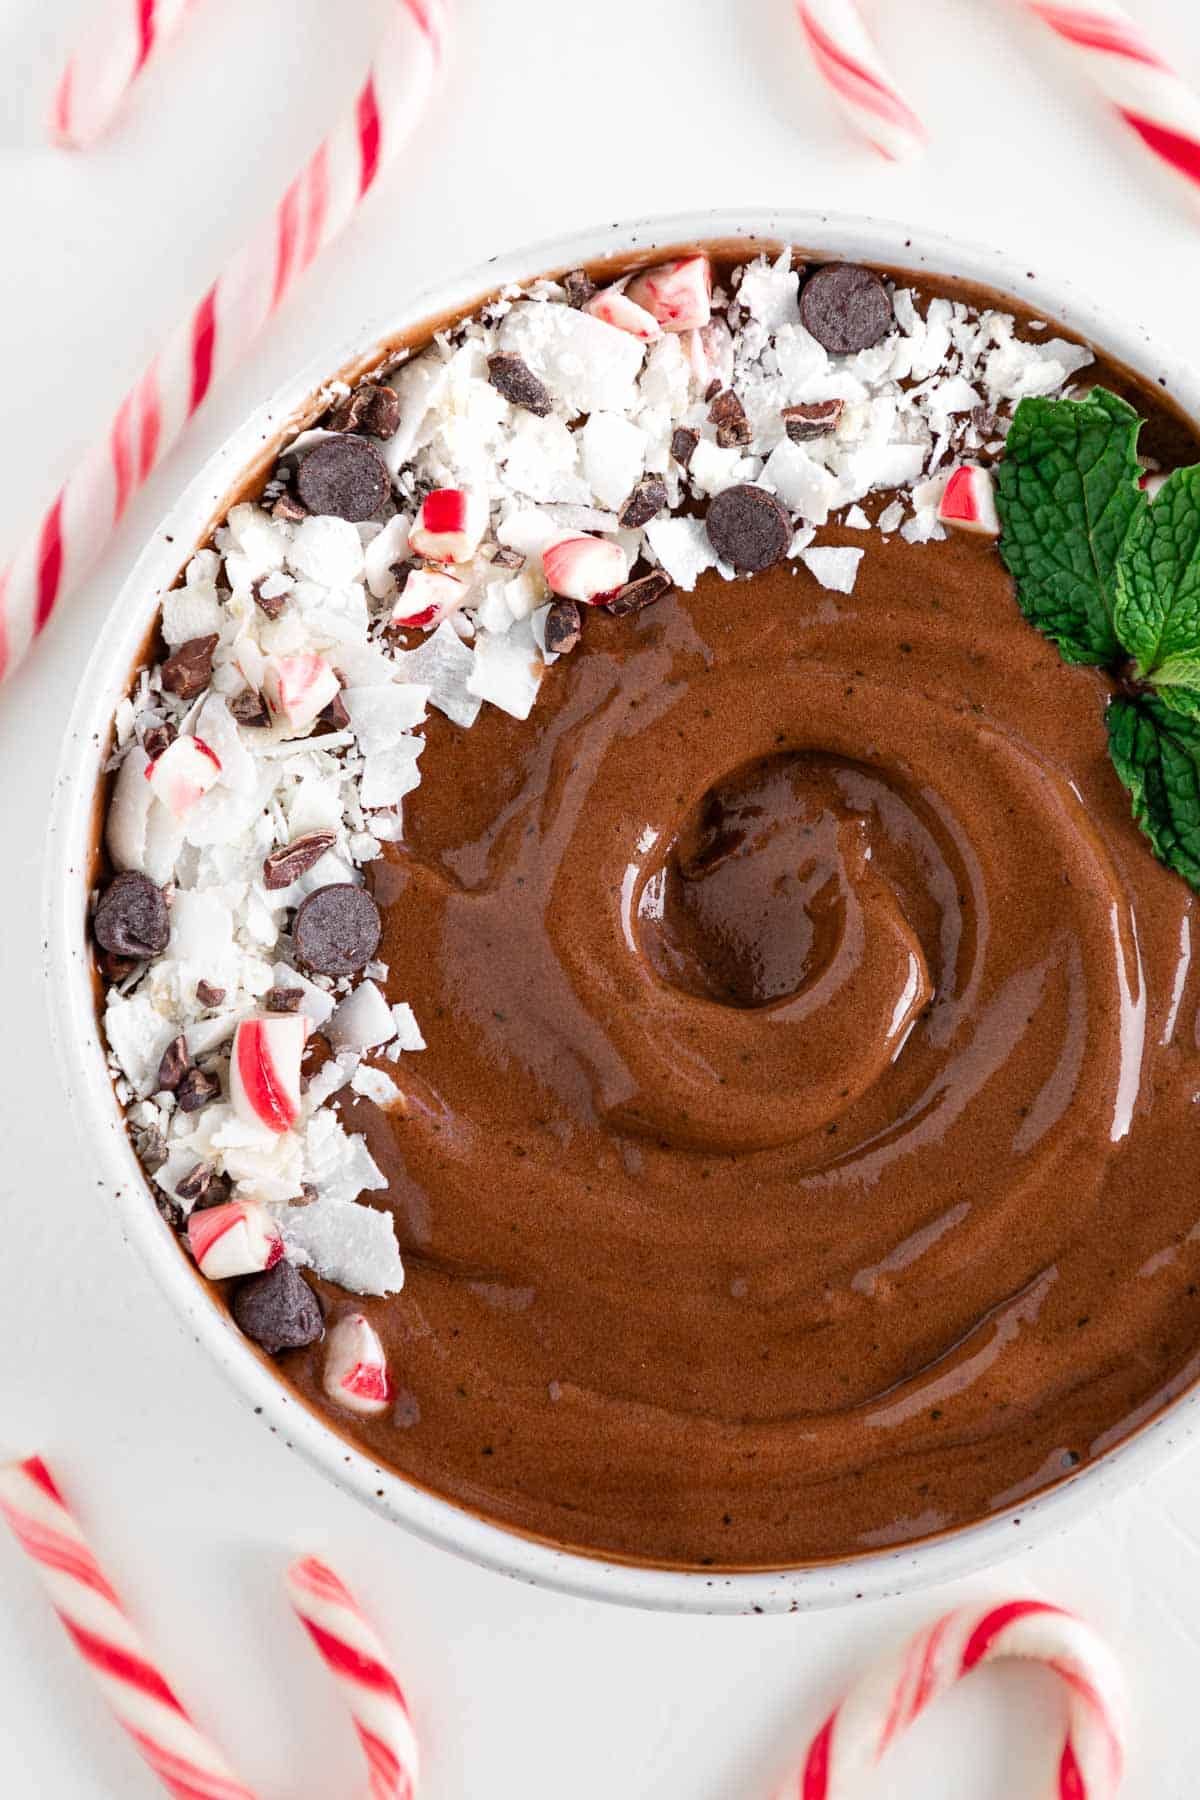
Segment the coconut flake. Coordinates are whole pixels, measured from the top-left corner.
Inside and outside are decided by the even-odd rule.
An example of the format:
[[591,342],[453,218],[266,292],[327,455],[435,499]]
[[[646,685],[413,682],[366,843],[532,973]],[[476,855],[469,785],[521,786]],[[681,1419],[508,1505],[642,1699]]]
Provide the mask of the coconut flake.
[[475,723],[482,701],[468,685],[474,669],[474,654],[458,636],[451,621],[445,621],[416,649],[396,656],[404,681],[427,687],[429,702],[459,726],[468,727]]
[[276,1214],[289,1259],[301,1266],[311,1267],[319,1277],[338,1283],[353,1292],[381,1296],[398,1292],[403,1286],[404,1275],[392,1215],[367,1205],[349,1204],[324,1196],[309,1205],[288,1207]]
[[402,1098],[401,1091],[391,1077],[381,1070],[361,1065],[353,1077],[350,1084],[354,1091],[384,1109],[391,1107]]
[[412,729],[424,721],[429,694],[428,685],[407,682],[376,686],[343,688],[341,697],[360,747],[365,755],[388,750],[407,738]]
[[699,574],[716,565],[717,557],[707,536],[703,521],[688,517],[652,519],[645,529],[645,537],[656,559],[677,586],[686,591],[693,589]]
[[374,1048],[387,1042],[396,1035],[396,1026],[390,1008],[381,991],[374,981],[368,979],[362,981],[337,1008],[327,1025],[327,1036],[337,1050],[364,1050]]
[[476,635],[474,663],[468,682],[469,693],[496,706],[513,717],[522,720],[528,717],[538,692],[544,665],[528,620],[516,621],[505,635],[500,636],[484,631]]
[[802,551],[800,559],[823,587],[847,595],[852,592],[856,582],[859,564],[865,553],[862,549],[842,547],[814,547]]

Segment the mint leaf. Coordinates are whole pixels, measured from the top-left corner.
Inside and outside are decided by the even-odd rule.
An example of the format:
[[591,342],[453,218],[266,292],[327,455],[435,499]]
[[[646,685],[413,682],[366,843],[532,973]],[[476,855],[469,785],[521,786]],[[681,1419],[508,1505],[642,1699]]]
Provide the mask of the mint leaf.
[[1193,888],[1200,888],[1200,718],[1187,718],[1151,696],[1135,700],[1115,699],[1106,714],[1110,754],[1121,781],[1131,795],[1133,816],[1150,841],[1159,859],[1184,877]]
[[1194,690],[1200,689],[1200,468],[1180,469],[1169,476],[1153,503],[1133,520],[1116,568],[1114,623],[1122,645],[1136,660],[1138,677],[1160,688],[1173,686]]
[[997,472],[997,499],[1002,525],[1000,551],[1016,583],[1018,603],[1026,617],[1056,643],[1066,662],[1108,664],[1121,649],[1114,624],[1115,564],[1131,523],[1146,507],[1135,451],[1141,422],[1132,407],[1101,387],[1079,401],[1027,398],[1019,404]]

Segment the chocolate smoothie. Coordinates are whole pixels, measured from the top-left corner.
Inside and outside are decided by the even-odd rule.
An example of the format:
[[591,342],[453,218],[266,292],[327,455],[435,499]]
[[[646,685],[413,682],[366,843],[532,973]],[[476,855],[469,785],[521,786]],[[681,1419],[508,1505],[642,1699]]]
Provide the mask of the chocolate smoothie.
[[[404,832],[365,871],[382,923],[383,992],[412,1006],[428,1047],[402,1059],[394,1104],[343,1089],[335,1107],[382,1172],[406,1274],[401,1293],[355,1302],[381,1340],[396,1390],[387,1410],[351,1419],[328,1400],[320,1341],[281,1354],[282,1376],[382,1463],[505,1526],[581,1550],[667,1566],[778,1567],[906,1543],[1011,1507],[1104,1452],[1200,1375],[1200,1231],[1194,1179],[1200,985],[1191,967],[1194,895],[1152,856],[1105,751],[1106,671],[1071,667],[1022,617],[994,540],[958,535],[926,543],[833,520],[820,544],[865,550],[851,593],[832,592],[791,559],[732,582],[713,568],[625,617],[589,607],[579,643],[547,669],[528,719],[488,707],[470,728],[430,715],[419,788],[404,804]],[[1084,378],[1125,394],[1148,420],[1140,447],[1165,468],[1197,459],[1197,441],[1158,394],[1098,358]],[[1037,330],[1011,301],[947,282],[936,293],[1014,314],[1021,338]],[[313,1278],[329,1318],[346,1308],[341,1288]],[[884,489],[863,502],[873,525],[895,497]]]

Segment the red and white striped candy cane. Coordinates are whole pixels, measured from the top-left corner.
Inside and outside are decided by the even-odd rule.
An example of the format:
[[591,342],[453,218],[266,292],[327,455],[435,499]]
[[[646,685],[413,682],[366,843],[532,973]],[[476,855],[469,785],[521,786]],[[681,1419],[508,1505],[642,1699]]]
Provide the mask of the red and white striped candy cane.
[[931,1702],[979,1665],[1005,1658],[1029,1659],[1041,1664],[1061,1679],[1066,1695],[1067,1727],[1061,1753],[1045,1790],[1046,1800],[1111,1800],[1119,1788],[1124,1758],[1125,1710],[1122,1680],[1110,1651],[1088,1626],[1068,1612],[1044,1602],[1024,1598],[982,1609],[964,1609],[945,1615],[917,1635],[901,1651],[880,1661],[858,1679],[812,1740],[799,1774],[780,1791],[779,1800],[849,1800],[864,1793],[863,1781],[888,1749]]
[[1123,120],[1162,163],[1200,192],[1200,98],[1159,55],[1139,26],[1115,0],[1091,0],[1085,5],[1073,4],[1073,0],[1019,0],[1027,9],[1043,21],[1072,53],[1081,72],[1099,89]]
[[854,0],[796,0],[797,16],[818,69],[851,126],[889,160],[901,160],[923,149],[928,138],[924,127],[884,67],[865,28]]
[[389,160],[410,137],[439,68],[451,0],[395,0],[392,17],[352,111],[320,145],[278,203],[269,222],[229,263],[123,401],[107,434],[79,462],[35,530],[0,577],[0,678],[12,671],[45,626],[62,594],[91,567],[134,493],[170,449],[218,377],[241,356],[315,257],[347,224]]
[[54,98],[50,134],[64,147],[85,148],[101,136],[120,109],[128,93],[166,43],[190,7],[192,0],[120,0],[120,7],[103,8],[91,17],[89,33],[66,63]]
[[0,1469],[0,1510],[37,1568],[52,1602],[69,1635],[94,1674],[115,1716],[169,1792],[180,1800],[255,1800],[252,1792],[235,1777],[219,1750],[200,1732],[149,1655],[139,1633],[103,1573],[41,1458],[35,1457]]
[[309,1556],[293,1563],[286,1574],[291,1602],[346,1700],[369,1765],[369,1800],[414,1800],[419,1772],[418,1747],[405,1698],[374,1628],[337,1575],[317,1559]]

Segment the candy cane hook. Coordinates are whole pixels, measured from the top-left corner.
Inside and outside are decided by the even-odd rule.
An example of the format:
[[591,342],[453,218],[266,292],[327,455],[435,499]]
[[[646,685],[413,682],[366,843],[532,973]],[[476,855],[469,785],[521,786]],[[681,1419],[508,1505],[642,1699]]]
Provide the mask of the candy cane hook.
[[948,1613],[915,1636],[902,1650],[886,1657],[862,1674],[813,1737],[798,1775],[779,1792],[778,1800],[852,1800],[867,1793],[865,1779],[914,1720],[939,1696],[980,1665],[1005,1658],[1032,1659],[1056,1674],[1064,1689],[1067,1715],[1064,1739],[1044,1794],[1047,1800],[1114,1800],[1121,1779],[1125,1741],[1125,1702],[1119,1671],[1109,1650],[1089,1627],[1070,1613],[1042,1601],[1028,1599]]

